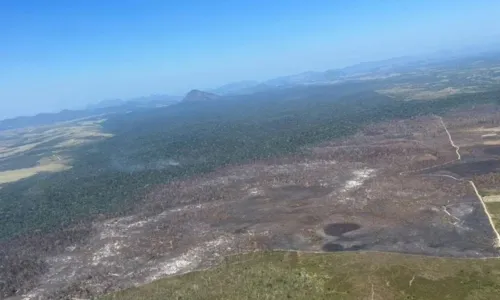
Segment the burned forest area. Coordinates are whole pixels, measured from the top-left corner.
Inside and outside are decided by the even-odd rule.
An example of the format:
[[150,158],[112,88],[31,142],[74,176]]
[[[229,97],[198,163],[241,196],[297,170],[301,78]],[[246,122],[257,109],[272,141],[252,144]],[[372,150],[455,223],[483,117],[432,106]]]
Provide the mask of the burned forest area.
[[[494,90],[452,95],[432,100],[401,100],[375,91],[378,87],[371,83],[355,82],[339,85],[292,88],[235,97],[231,96],[200,102],[181,103],[151,110],[112,115],[103,119],[72,124],[74,136],[68,136],[68,123],[43,129],[44,139],[22,129],[4,131],[0,167],[6,180],[0,186],[0,299],[85,299],[152,282],[160,278],[216,266],[227,256],[261,250],[291,250],[320,253],[345,251],[392,252],[444,257],[481,258],[497,256],[496,208],[500,214],[496,192],[500,176],[500,91]],[[51,159],[36,175],[24,176],[29,166],[22,162],[39,159]],[[81,141],[85,131],[85,142],[73,146],[76,134]]]

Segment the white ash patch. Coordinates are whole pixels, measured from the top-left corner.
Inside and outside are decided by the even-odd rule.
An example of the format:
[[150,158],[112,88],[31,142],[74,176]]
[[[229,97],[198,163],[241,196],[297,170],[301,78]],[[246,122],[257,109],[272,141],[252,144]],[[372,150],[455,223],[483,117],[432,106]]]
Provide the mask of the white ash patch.
[[99,232],[99,239],[103,240],[112,239],[125,239],[130,235],[130,231],[140,229],[147,225],[156,223],[164,220],[169,217],[169,214],[193,210],[201,209],[205,207],[202,203],[195,205],[187,205],[164,211],[157,215],[143,219],[139,216],[130,216],[112,219],[105,222],[94,224],[94,228]]
[[[216,239],[196,244],[191,249],[180,255],[164,248],[157,259],[151,260],[147,251],[130,251],[140,249],[148,249],[154,245],[167,244],[169,239],[166,235],[163,240],[148,240],[151,230],[160,224],[168,221],[172,215],[182,211],[203,208],[203,205],[188,205],[164,211],[157,215],[147,218],[137,215],[103,221],[94,223],[94,233],[88,240],[86,244],[67,247],[64,252],[59,255],[46,258],[49,269],[40,280],[37,288],[20,297],[27,300],[49,299],[48,294],[77,282],[84,281],[87,275],[96,272],[109,278],[114,277],[131,285],[148,282],[160,277],[194,270],[209,259],[227,252],[233,241],[230,237],[222,236]],[[190,235],[197,236],[201,239],[211,228],[207,223],[189,224]],[[110,283],[104,281],[95,283],[89,287],[93,290],[100,290]]]
[[75,280],[79,269],[83,268],[81,256],[71,254],[63,254],[47,258],[46,263],[50,265],[48,272],[44,276],[40,286],[34,289],[26,294],[21,296],[23,300],[33,300],[46,299],[44,294],[49,286],[49,289],[52,285],[65,284],[72,282]]
[[370,169],[366,168],[367,169],[357,170],[353,171],[353,178],[345,183],[343,191],[347,191],[355,189],[363,184],[368,178],[372,177],[372,175],[375,171],[374,169]]
[[76,250],[77,246],[76,245],[72,245],[65,248],[65,250],[69,252],[74,252],[72,251]]
[[194,265],[197,261],[197,257],[189,257],[189,252],[186,254],[181,256],[167,261],[159,264],[152,270],[155,273],[146,279],[146,283],[154,281],[168,275],[172,275],[180,272],[184,270],[186,272],[193,269]]
[[186,252],[178,257],[172,258],[160,263],[156,262],[155,261],[154,266],[148,268],[151,275],[148,276],[142,284],[148,283],[169,275],[184,273],[191,271],[198,267],[204,258],[209,254],[215,257],[222,255],[217,251],[230,251],[233,238],[226,236],[222,236],[216,239],[206,242],[196,247],[190,249]]
[[270,175],[292,174],[293,173],[308,171],[317,171],[326,169],[330,169],[332,166],[337,164],[337,162],[332,160],[318,160],[320,161],[314,160],[316,161],[298,163],[296,164],[284,164],[278,165],[268,166],[262,171]]
[[251,178],[257,175],[255,171],[248,171],[242,174],[232,175],[223,176],[213,179],[206,180],[197,184],[198,187],[211,186],[224,185],[228,185],[234,182],[235,182]]
[[250,188],[248,191],[249,195],[254,196],[263,195],[264,193],[264,191],[262,189],[254,187],[255,188]]
[[316,161],[309,162],[299,163],[295,165],[290,165],[296,167],[301,167],[307,169],[316,169],[319,167],[327,167],[338,164],[337,163],[337,161],[331,160],[314,160]]
[[40,299],[41,296],[40,295],[45,291],[42,289],[36,289],[32,291],[23,296],[22,295],[22,300],[36,300]]
[[485,134],[481,135],[482,138],[493,137],[497,136],[497,133],[487,133],[489,134]]
[[322,179],[318,180],[318,182],[321,187],[329,187],[334,183],[336,183],[332,180],[325,180]]
[[204,208],[204,205],[202,204],[199,204],[195,205],[188,205],[177,208],[172,209],[161,214],[159,216],[163,214],[165,214],[164,216],[166,216],[166,213],[170,213],[181,212],[190,210],[194,210]]
[[119,255],[119,251],[124,247],[123,243],[119,242],[120,241],[116,241],[114,242],[105,244],[102,248],[95,252],[94,253],[92,259],[92,265],[96,266],[96,265],[102,264],[104,259],[115,256]]
[[249,168],[241,169],[242,168],[228,170],[225,174],[214,179],[204,180],[197,183],[197,186],[218,185],[227,185],[239,181],[256,177],[263,174],[272,175],[288,174],[300,171],[311,170],[317,171],[319,169],[327,169],[337,164],[337,161],[331,160],[311,160],[311,161],[289,164],[290,163],[275,164],[269,165],[263,164],[247,166]]

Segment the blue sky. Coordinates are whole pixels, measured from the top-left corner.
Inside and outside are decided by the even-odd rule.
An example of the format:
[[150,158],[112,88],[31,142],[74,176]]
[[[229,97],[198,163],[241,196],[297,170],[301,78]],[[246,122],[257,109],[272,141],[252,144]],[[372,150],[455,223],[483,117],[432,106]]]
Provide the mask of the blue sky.
[[0,118],[68,108],[83,107],[88,103],[111,98],[125,98],[159,93],[182,94],[193,88],[208,88],[234,81],[251,79],[260,80],[310,70],[324,70],[356,63],[404,55],[411,55],[497,40],[500,36],[500,0],[432,0],[338,1],[300,0],[205,1],[185,0],[181,1],[81,0],[2,0],[0,6]]

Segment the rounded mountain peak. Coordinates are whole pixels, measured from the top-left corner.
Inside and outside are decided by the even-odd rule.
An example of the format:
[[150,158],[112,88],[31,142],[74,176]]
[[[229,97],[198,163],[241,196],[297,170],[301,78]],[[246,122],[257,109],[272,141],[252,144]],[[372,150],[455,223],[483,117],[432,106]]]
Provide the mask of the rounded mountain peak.
[[203,91],[196,89],[194,89],[187,93],[183,100],[185,102],[198,102],[202,101],[213,100],[219,98],[219,96],[215,94]]

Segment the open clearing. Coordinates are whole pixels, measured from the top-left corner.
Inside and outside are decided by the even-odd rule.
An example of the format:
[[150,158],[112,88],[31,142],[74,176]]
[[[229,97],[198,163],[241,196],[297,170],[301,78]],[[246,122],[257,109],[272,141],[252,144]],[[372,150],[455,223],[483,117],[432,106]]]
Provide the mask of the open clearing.
[[475,260],[414,256],[391,253],[357,253],[349,252],[322,254],[287,252],[263,252],[230,257],[217,268],[156,281],[151,284],[105,296],[102,300],[116,300],[205,299],[336,299],[396,300],[419,299],[433,300],[452,299],[456,300],[467,299],[497,299],[500,288],[500,260],[496,259]]
[[496,202],[500,202],[500,195],[492,195],[494,196],[489,196],[483,197],[484,202],[488,203],[492,202],[490,203]]
[[66,122],[55,125],[12,130],[0,131],[0,185],[3,184],[13,182],[45,172],[50,173],[63,171],[71,168],[70,150],[79,146],[111,137],[111,135],[102,132],[101,127],[102,120],[79,120],[81,121]]
[[[212,173],[163,185],[152,186],[137,212],[128,216],[94,222],[90,237],[83,243],[74,245],[47,260],[50,268],[40,279],[39,286],[20,299],[36,299],[40,296],[52,299],[65,296],[87,298],[120,289],[152,282],[163,277],[215,266],[227,255],[258,250],[290,250],[320,252],[355,251],[378,251],[475,258],[496,257],[495,233],[473,188],[464,175],[452,171],[457,165],[463,165],[470,151],[466,149],[460,162],[439,117],[429,116],[411,120],[393,121],[372,125],[350,138],[333,141],[305,149],[303,154],[224,168]],[[306,291],[324,294],[317,286],[327,287],[326,282],[332,282],[331,293],[338,293],[339,299],[362,299],[373,283],[374,299],[387,299],[380,296],[400,291],[418,291],[422,279],[431,284],[455,284],[465,278],[449,279],[443,273],[437,276],[430,265],[420,273],[411,271],[426,263],[416,261],[412,267],[397,267],[398,260],[387,264],[389,286],[377,276],[352,280],[354,296],[343,294],[344,288],[332,285],[350,269],[360,271],[358,277],[385,270],[370,255],[340,253],[324,257],[312,255],[305,261],[326,260],[316,275],[305,273],[281,274],[283,269],[267,269],[271,286],[295,282]],[[213,293],[213,299],[231,298],[231,294],[213,286],[213,291],[202,286],[211,282],[209,278],[224,280],[217,270],[212,273],[196,273],[165,281],[167,288],[174,282],[187,287],[188,299],[195,299],[203,293]],[[341,271],[337,257],[349,258],[366,257],[358,263],[374,262],[363,269],[356,264],[356,259],[341,261],[348,269]],[[264,255],[249,263],[256,266],[248,269],[248,278],[255,278],[252,272],[259,272],[260,260],[270,259]],[[238,286],[243,277],[233,276],[235,290],[247,288],[249,298],[257,297],[248,287]],[[468,267],[466,278],[483,275],[483,264],[480,268]],[[455,141],[456,124],[448,122],[448,116],[443,117]],[[194,277],[204,283],[190,285],[183,280]],[[462,262],[458,260],[450,266],[451,275]],[[437,266],[448,261],[435,258]],[[400,256],[380,255],[385,260]],[[294,277],[281,282],[280,276]],[[325,270],[328,263],[333,267],[331,272]],[[396,277],[391,277],[392,271],[401,273]],[[270,254],[271,259],[284,254]],[[399,282],[397,278],[404,278],[405,283]]]
[[8,183],[13,182],[35,175],[39,173],[46,172],[52,173],[53,172],[58,172],[70,169],[70,167],[62,163],[53,162],[55,163],[40,165],[30,168],[25,168],[0,172],[0,184]]
[[417,87],[409,85],[404,86],[394,87],[388,89],[384,89],[377,91],[380,93],[391,97],[395,97],[402,98],[408,100],[433,100],[439,98],[444,98],[451,95],[461,93],[467,92],[466,90],[462,90],[458,88],[450,87],[429,88],[427,87]]

